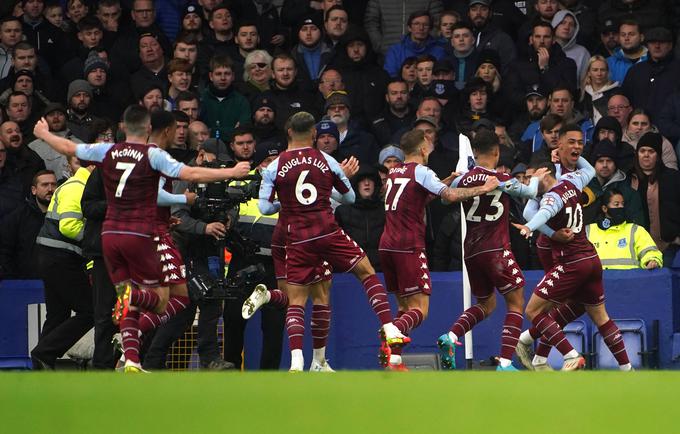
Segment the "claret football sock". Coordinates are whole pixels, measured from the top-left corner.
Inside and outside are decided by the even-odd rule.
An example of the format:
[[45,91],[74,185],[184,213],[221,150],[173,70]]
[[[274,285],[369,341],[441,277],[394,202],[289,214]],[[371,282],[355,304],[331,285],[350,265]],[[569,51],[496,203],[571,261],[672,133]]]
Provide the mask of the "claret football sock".
[[153,310],[158,304],[160,300],[159,296],[154,292],[150,290],[141,289],[137,289],[133,288],[130,295],[130,304],[146,310]]
[[[330,326],[331,310],[329,305],[314,304],[313,307],[311,321],[311,331],[313,339],[313,345],[314,351],[323,348],[325,354],[325,349],[328,337]],[[318,359],[315,355],[314,359],[321,361],[325,359],[323,357]]]
[[523,321],[523,317],[521,313],[510,311],[506,313],[506,315],[503,327],[501,339],[501,349],[500,354],[501,360],[506,359],[511,363],[511,361],[517,345]]
[[458,337],[462,337],[478,323],[485,319],[485,313],[482,307],[478,304],[471,307],[461,314],[450,330]]
[[424,318],[422,312],[418,309],[412,309],[399,316],[400,317],[392,322],[403,334],[407,334],[408,332],[417,327],[421,324]]
[[382,325],[392,322],[392,316],[386,292],[382,284],[377,275],[374,274],[361,281],[369,301],[369,303]]
[[280,290],[276,289],[269,291],[269,298],[268,303],[278,307],[286,307],[288,304],[288,298],[286,294]]
[[120,324],[120,328],[122,339],[123,352],[126,360],[129,360],[135,363],[140,363],[139,354],[139,348],[140,344],[139,335],[139,328],[138,324],[139,312],[135,310],[130,310],[125,318],[123,318]]
[[623,366],[629,364],[629,359],[627,354],[622,336],[619,329],[612,320],[609,320],[598,328],[599,331],[609,349],[616,359],[620,366]]
[[546,313],[541,313],[533,319],[532,323],[541,334],[547,341],[551,345],[558,349],[562,355],[566,355],[571,351],[573,351],[573,348],[566,338],[562,330],[552,317]]
[[305,326],[304,321],[304,307],[299,305],[289,305],[287,310],[286,319],[286,326],[289,342],[289,347],[291,351],[296,350],[302,350]]
[[186,308],[190,303],[189,297],[184,296],[170,296],[165,312],[161,314],[157,314],[153,312],[149,311],[142,312],[139,319],[139,330],[143,333],[145,333],[164,324],[171,318]]

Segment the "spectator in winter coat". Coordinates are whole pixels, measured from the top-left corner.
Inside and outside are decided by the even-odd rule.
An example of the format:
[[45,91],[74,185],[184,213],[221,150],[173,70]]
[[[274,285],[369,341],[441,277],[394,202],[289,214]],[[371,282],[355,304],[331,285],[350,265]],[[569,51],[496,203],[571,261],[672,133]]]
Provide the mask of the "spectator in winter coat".
[[329,119],[335,123],[338,129],[339,133],[338,160],[341,161],[352,156],[356,157],[359,160],[360,164],[367,165],[375,164],[377,162],[379,151],[375,138],[368,132],[362,129],[357,122],[351,120],[351,103],[347,93],[341,91],[337,91],[330,94],[326,100],[325,107],[325,112]]
[[629,69],[635,64],[646,61],[648,57],[648,53],[647,48],[642,45],[643,37],[639,24],[633,20],[629,19],[619,23],[619,41],[620,47],[614,51],[614,54],[607,58],[609,69],[610,79],[621,84],[622,84]]
[[574,14],[567,10],[561,10],[555,14],[552,21],[552,25],[554,29],[556,42],[559,43],[567,57],[572,59],[576,63],[578,81],[579,85],[585,76],[590,56],[590,54],[585,47],[576,43],[577,37],[580,30],[580,25]]
[[468,16],[474,27],[475,46],[478,51],[489,49],[495,50],[501,57],[502,68],[505,69],[516,57],[516,48],[512,39],[504,32],[495,26],[491,19],[492,15],[491,5],[491,1],[487,0],[472,0],[469,5]]
[[[637,148],[639,139],[646,133],[651,131],[657,133],[659,132],[656,126],[651,123],[650,117],[644,109],[634,109],[628,117],[628,123],[623,135],[623,141],[629,143],[633,148]],[[663,136],[662,149],[662,162],[667,167],[677,170],[678,166],[677,156],[671,143],[667,138]]]
[[384,68],[391,77],[397,76],[404,61],[410,57],[418,57],[425,54],[429,54],[433,56],[437,59],[444,57],[445,53],[444,48],[440,40],[435,38],[429,34],[433,24],[433,18],[425,11],[416,11],[409,16],[407,23],[408,33],[404,35],[398,43],[389,46],[385,58]]

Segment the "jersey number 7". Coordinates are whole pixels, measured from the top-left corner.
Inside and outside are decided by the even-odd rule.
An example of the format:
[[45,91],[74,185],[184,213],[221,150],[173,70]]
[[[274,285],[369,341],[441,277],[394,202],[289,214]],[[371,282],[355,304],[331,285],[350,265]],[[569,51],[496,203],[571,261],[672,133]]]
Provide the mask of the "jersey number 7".
[[131,173],[134,169],[137,163],[129,163],[119,162],[115,165],[117,170],[123,170],[123,174],[121,176],[115,193],[115,197],[121,197],[127,181]]

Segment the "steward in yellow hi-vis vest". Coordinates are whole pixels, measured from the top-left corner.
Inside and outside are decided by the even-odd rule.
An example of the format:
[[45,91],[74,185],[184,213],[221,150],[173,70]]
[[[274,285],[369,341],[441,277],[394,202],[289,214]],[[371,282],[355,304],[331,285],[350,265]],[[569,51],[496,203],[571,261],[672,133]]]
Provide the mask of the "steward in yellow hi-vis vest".
[[636,224],[626,222],[623,195],[617,190],[610,190],[602,197],[601,214],[597,222],[586,226],[586,233],[590,241],[595,247],[602,263],[603,269],[616,269],[620,270],[642,268],[651,269],[663,266],[663,255],[645,228]]
[[[94,166],[78,169],[75,174],[55,190],[47,210],[44,223],[36,240],[38,276],[43,280],[47,315],[37,346],[31,351],[31,355],[34,369],[53,369],[57,358],[59,358],[93,326],[93,304],[92,291],[86,271],[86,259],[82,256],[81,243],[83,237],[84,221],[81,206],[81,200],[86,183]],[[76,313],[73,317],[71,311]]]

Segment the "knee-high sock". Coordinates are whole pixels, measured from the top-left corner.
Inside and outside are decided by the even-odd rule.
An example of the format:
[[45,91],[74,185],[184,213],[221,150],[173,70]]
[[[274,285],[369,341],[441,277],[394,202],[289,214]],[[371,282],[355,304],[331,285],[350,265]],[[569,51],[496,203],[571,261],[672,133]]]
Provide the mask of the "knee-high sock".
[[331,310],[329,305],[324,305],[314,304],[311,319],[311,331],[313,339],[313,348],[318,349],[326,347],[330,326]]
[[420,310],[415,308],[409,310],[405,312],[396,319],[393,323],[402,333],[406,335],[413,329],[420,325],[424,318],[424,316]]
[[382,325],[383,325],[392,321],[392,317],[386,292],[382,284],[377,276],[374,274],[361,281],[366,293],[371,307]]
[[[561,328],[562,328],[585,313],[585,309],[583,305],[579,303],[573,302],[556,306],[552,308],[549,314]],[[543,338],[538,343],[536,350],[536,356],[548,357],[552,346],[547,343]],[[540,335],[537,330],[535,334]],[[530,333],[534,336],[530,328]]]
[[289,305],[287,310],[286,319],[286,328],[288,333],[289,347],[291,351],[296,350],[302,350],[305,326],[304,321],[304,306],[296,305]]
[[150,290],[132,288],[130,296],[130,305],[138,307],[145,310],[153,310],[158,304],[160,300],[159,296],[154,292]]
[[288,304],[288,298],[286,294],[280,290],[277,289],[269,291],[270,295],[270,299],[269,303],[277,307],[286,307]]
[[125,359],[136,363],[140,363],[139,354],[139,347],[140,345],[138,320],[139,316],[139,312],[135,310],[130,310],[124,319],[122,319],[119,326],[121,331],[123,350]]
[[[393,355],[400,356],[402,353],[402,349],[403,349],[400,345],[395,347],[391,349],[391,354]],[[397,315],[394,322],[396,325],[396,321],[397,321],[407,312],[402,310],[398,310]],[[402,334],[404,334],[403,331]]]
[[613,321],[609,320],[598,328],[599,331],[604,341],[620,365],[624,365],[629,363],[629,359],[625,347],[624,342],[619,329]]
[[189,297],[184,296],[170,296],[165,312],[161,314],[158,314],[148,311],[141,312],[139,320],[139,331],[143,334],[166,323],[171,318],[186,308],[190,303]]
[[511,311],[507,311],[503,327],[501,339],[501,346],[500,357],[506,359],[511,360],[518,342],[520,334],[522,330],[523,317],[521,313]]
[[485,319],[485,313],[481,305],[477,304],[464,311],[450,329],[458,338],[461,338],[478,323]]
[[542,339],[545,338],[549,344],[558,349],[562,355],[565,355],[574,349],[573,348],[566,338],[562,330],[552,317],[546,313],[541,313],[533,319],[532,323],[542,335]]

